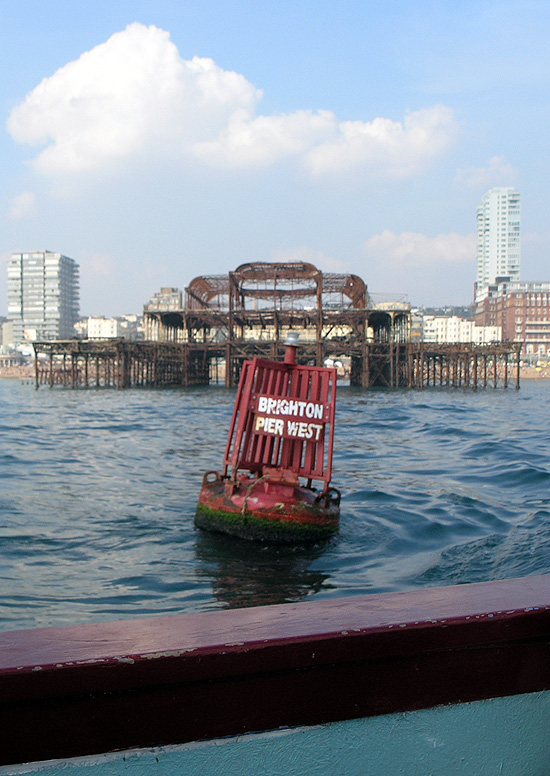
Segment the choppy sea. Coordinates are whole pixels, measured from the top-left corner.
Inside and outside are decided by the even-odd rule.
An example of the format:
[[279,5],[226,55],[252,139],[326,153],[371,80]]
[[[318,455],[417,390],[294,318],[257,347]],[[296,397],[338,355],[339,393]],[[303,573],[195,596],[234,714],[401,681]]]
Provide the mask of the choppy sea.
[[327,543],[292,547],[270,546],[204,533],[194,527],[193,517],[204,470],[219,469],[236,393],[220,387],[186,389],[80,390],[39,388],[17,380],[0,380],[0,630],[298,601],[309,597],[328,598],[550,573],[550,381],[523,381],[521,389],[378,391],[339,387],[333,484],[343,492],[340,533]]

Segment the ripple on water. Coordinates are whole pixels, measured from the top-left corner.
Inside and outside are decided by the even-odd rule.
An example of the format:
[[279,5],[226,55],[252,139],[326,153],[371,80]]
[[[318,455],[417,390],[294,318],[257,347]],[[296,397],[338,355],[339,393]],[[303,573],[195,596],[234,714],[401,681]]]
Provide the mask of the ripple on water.
[[333,484],[343,491],[340,533],[331,540],[314,546],[274,547],[203,533],[194,528],[193,517],[203,472],[220,467],[235,394],[222,388],[168,390],[98,391],[33,390],[32,386],[0,380],[3,447],[0,451],[0,628],[11,628],[297,601],[313,596],[324,598],[550,572],[550,423],[545,410],[550,383],[529,382],[519,391],[364,391],[344,387],[339,390]]
[[540,510],[521,525],[508,526],[508,530],[488,535],[475,541],[455,545],[443,551],[437,561],[414,580],[415,585],[446,585],[549,573],[547,558],[550,552],[550,512]]

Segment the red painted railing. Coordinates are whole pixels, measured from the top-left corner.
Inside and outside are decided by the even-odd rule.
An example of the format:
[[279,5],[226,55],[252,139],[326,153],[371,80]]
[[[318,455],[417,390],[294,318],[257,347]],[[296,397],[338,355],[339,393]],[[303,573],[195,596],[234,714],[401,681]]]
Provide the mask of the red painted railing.
[[310,725],[550,689],[550,575],[495,582],[264,607],[0,633],[0,765],[210,739],[289,726]]

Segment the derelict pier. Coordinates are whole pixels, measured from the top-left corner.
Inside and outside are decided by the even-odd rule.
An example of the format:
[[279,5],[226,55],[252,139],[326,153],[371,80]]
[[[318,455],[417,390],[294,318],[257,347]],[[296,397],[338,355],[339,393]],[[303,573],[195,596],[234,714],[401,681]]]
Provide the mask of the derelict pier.
[[226,275],[201,276],[194,279],[185,292],[185,304],[173,294],[160,295],[143,309],[147,341],[109,340],[75,340],[34,343],[36,386],[94,387],[189,386],[223,382],[228,388],[237,384],[243,361],[258,357],[280,360],[284,355],[284,341],[289,331],[300,334],[299,363],[321,366],[329,359],[344,366],[351,384],[364,387],[419,388],[438,385],[471,388],[519,385],[520,344],[507,342],[478,345],[469,343],[439,344],[411,340],[411,314],[408,302],[374,304],[362,279],[355,275],[323,273],[307,262],[255,263],[242,265]]

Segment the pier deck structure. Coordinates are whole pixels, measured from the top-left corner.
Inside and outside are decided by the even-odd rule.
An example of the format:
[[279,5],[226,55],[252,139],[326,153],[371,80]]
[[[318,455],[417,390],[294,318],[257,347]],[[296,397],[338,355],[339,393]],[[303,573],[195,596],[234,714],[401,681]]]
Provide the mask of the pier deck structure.
[[410,304],[402,301],[375,304],[363,280],[357,275],[323,273],[311,264],[300,262],[274,263],[257,262],[243,265],[225,275],[199,276],[189,284],[181,310],[156,299],[144,307],[146,341],[108,340],[75,340],[34,343],[36,386],[101,387],[127,388],[136,386],[199,385],[223,381],[228,388],[237,384],[243,361],[256,357],[280,360],[284,355],[284,341],[289,331],[300,335],[299,362],[321,366],[329,359],[346,364],[350,383],[361,387],[422,388],[435,385],[471,388],[519,385],[520,344],[508,342],[479,345],[468,343],[438,344],[412,340]]
[[[72,388],[112,387],[120,389],[133,387],[178,385],[189,386],[222,382],[229,387],[236,384],[232,378],[244,360],[256,357],[281,360],[284,354],[283,343],[238,342],[222,346],[206,343],[173,343],[119,341],[75,340],[35,343],[35,386],[62,386]],[[340,347],[336,353],[321,343],[309,343],[300,348],[300,362],[321,365],[329,358],[351,357],[350,384],[364,387],[410,388],[449,387],[475,389],[493,387],[520,387],[519,359],[520,349],[517,343],[498,343],[483,345],[467,343],[451,344],[409,343],[397,346],[366,343],[361,347]]]

